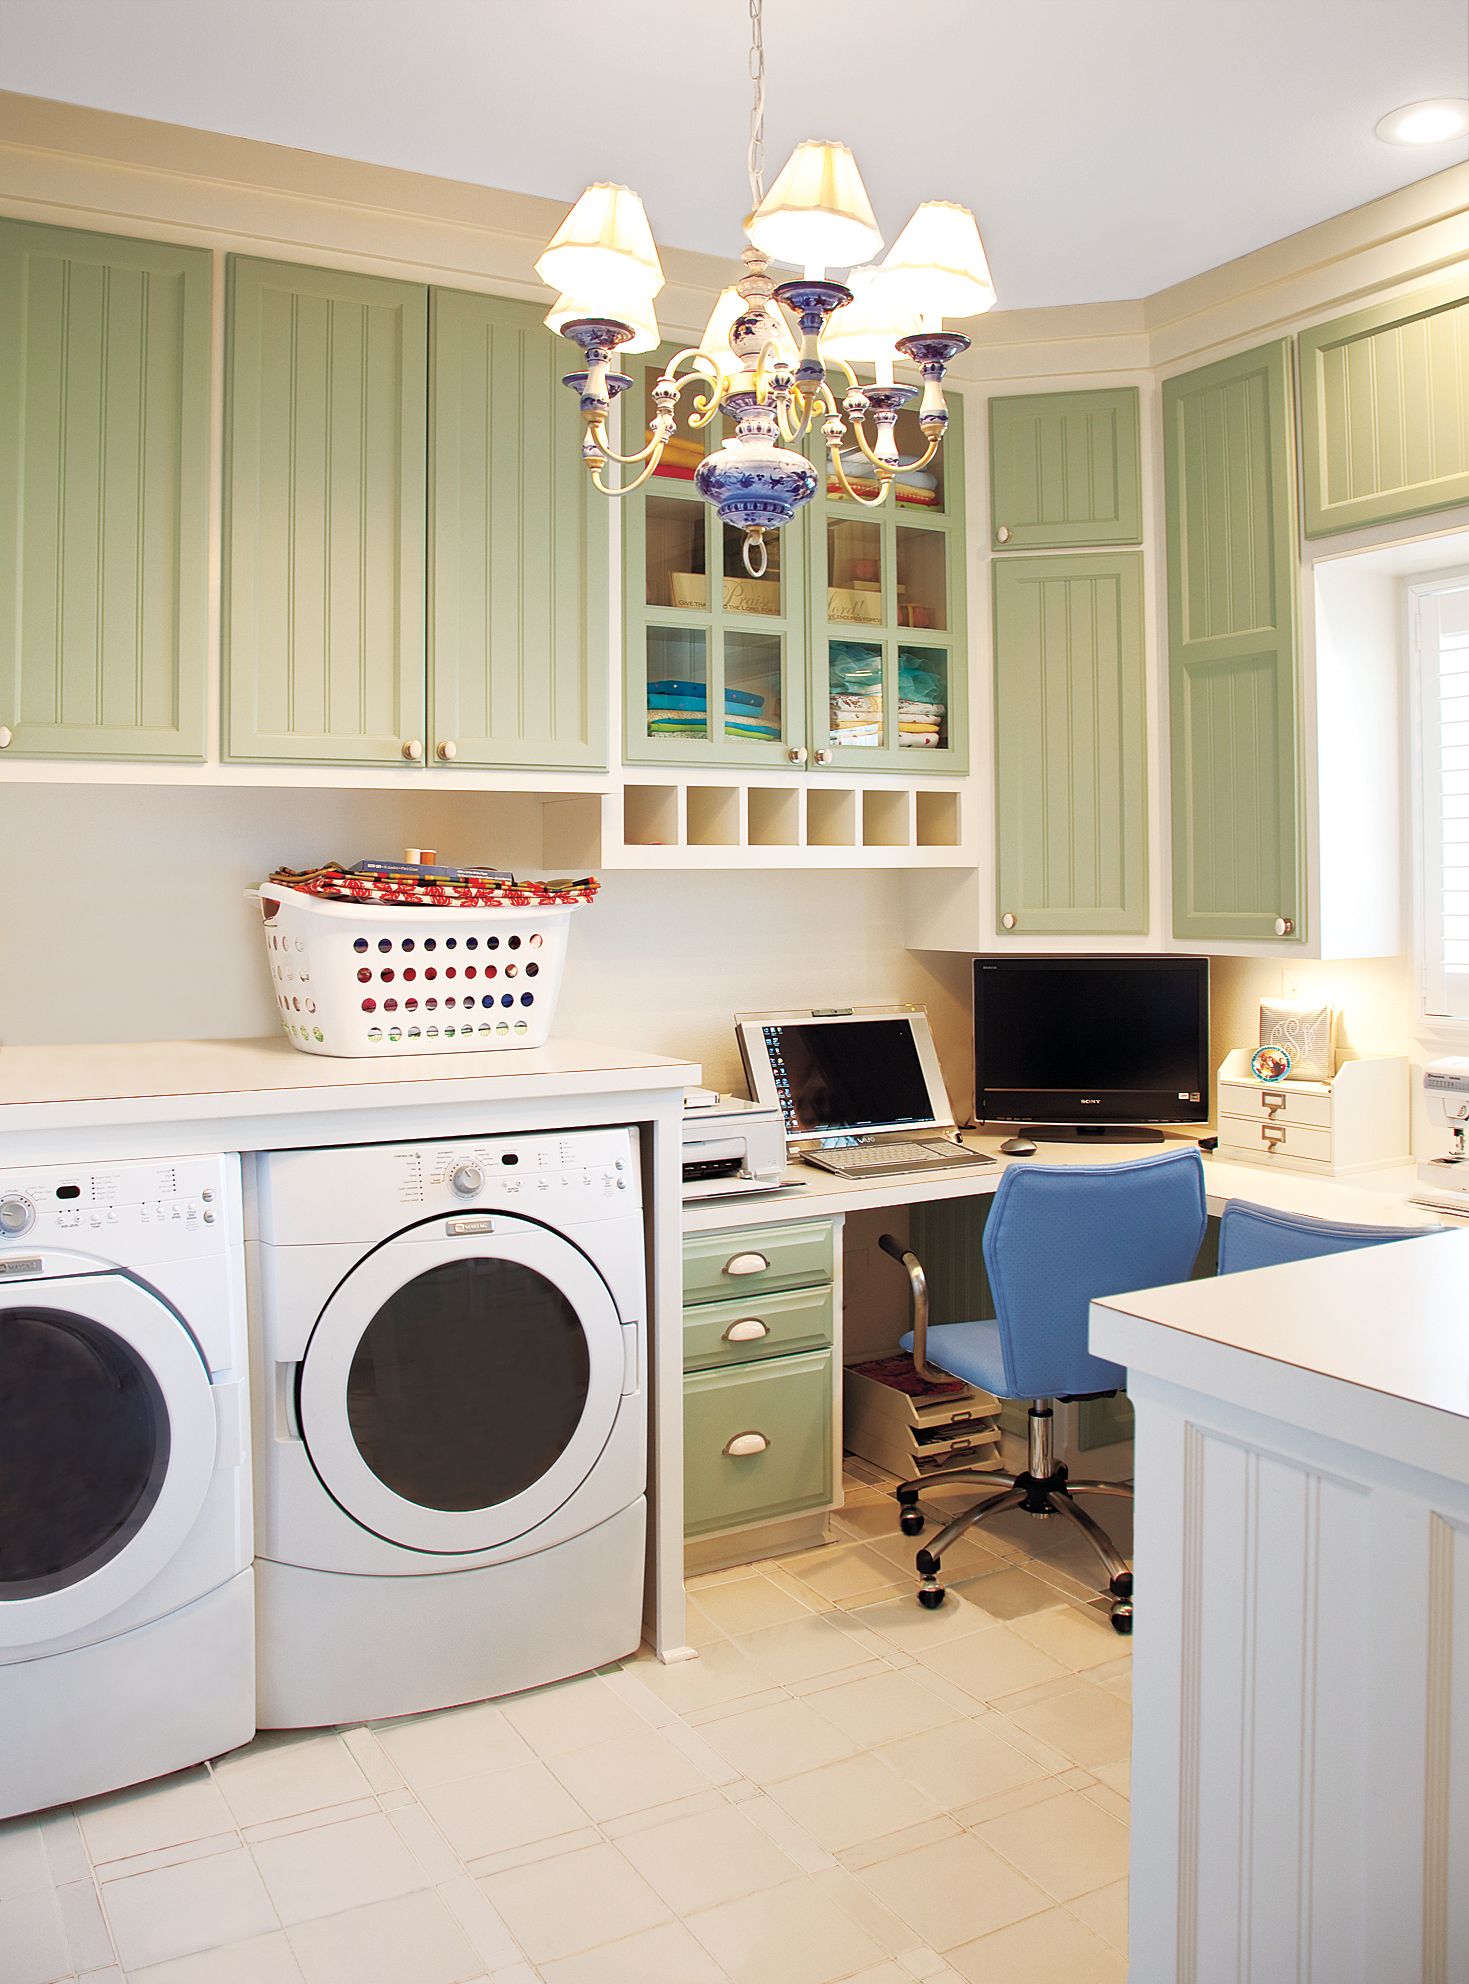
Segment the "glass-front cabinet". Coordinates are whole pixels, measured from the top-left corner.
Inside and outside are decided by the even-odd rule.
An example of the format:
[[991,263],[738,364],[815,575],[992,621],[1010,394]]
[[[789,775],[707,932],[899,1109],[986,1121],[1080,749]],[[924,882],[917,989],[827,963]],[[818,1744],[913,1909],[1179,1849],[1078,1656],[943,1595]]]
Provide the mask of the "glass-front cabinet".
[[[929,468],[902,473],[881,508],[862,505],[877,486],[855,445],[843,460],[853,496],[831,478],[790,526],[768,537],[769,569],[757,580],[744,572],[741,533],[723,525],[694,488],[693,471],[728,429],[722,421],[692,436],[684,423],[654,475],[624,503],[626,757],[630,763],[764,767],[783,765],[913,772],[961,772],[967,768],[962,484],[963,412],[951,395],[948,439]],[[631,366],[636,383],[625,404],[639,407],[641,418],[624,416],[624,452],[644,443],[651,385],[665,359],[653,354]],[[898,444],[905,460],[920,457],[926,445],[910,410],[899,417]]]

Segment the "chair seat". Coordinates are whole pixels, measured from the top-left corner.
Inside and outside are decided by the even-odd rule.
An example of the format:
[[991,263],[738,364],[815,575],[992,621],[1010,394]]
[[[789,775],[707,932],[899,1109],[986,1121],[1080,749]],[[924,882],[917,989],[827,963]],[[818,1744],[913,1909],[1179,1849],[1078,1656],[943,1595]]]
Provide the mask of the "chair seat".
[[[999,1323],[996,1319],[987,1319],[961,1323],[930,1326],[927,1335],[927,1355],[930,1363],[973,1385],[1001,1396],[1008,1395]],[[913,1334],[909,1332],[900,1339],[902,1349],[912,1352]]]

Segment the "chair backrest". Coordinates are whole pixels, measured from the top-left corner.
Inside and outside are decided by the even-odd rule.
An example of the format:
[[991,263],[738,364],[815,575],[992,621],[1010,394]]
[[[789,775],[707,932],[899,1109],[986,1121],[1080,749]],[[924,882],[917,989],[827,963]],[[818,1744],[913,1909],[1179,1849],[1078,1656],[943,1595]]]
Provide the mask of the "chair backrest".
[[999,1183],[984,1234],[983,1253],[999,1326],[1010,1397],[1060,1396],[1120,1389],[1127,1375],[1120,1366],[1093,1355],[1088,1346],[1088,1305],[1095,1299],[1188,1279],[1206,1227],[1204,1174],[1198,1150],[1188,1149],[1116,1164],[1010,1167]]
[[1357,1224],[1282,1212],[1241,1199],[1228,1203],[1220,1220],[1218,1270],[1220,1274],[1239,1272],[1414,1238],[1444,1229]]

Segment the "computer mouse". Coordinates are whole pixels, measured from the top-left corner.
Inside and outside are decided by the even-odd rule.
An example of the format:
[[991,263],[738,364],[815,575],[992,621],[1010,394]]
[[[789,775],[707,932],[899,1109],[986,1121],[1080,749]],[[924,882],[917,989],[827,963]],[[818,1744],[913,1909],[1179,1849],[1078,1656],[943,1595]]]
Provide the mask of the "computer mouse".
[[1002,1142],[999,1147],[1002,1154],[1013,1156],[1027,1156],[1035,1154],[1037,1150],[1037,1144],[1028,1137],[1016,1136]]

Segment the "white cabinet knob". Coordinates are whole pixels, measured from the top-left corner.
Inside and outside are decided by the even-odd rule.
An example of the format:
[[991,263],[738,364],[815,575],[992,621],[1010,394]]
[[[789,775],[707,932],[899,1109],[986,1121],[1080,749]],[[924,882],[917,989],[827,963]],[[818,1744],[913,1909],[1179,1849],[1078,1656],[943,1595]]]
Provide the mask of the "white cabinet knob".
[[824,765],[832,763],[833,753],[830,749],[821,748],[814,752],[814,762],[819,765]]
[[802,765],[807,762],[808,754],[806,748],[793,746],[788,748],[787,754],[789,762],[796,765]]
[[420,739],[410,739],[403,742],[401,749],[403,758],[410,762],[417,762],[423,759],[423,745]]
[[452,762],[457,756],[457,746],[451,739],[438,743],[436,756],[443,762]]
[[1015,929],[1017,923],[1017,917],[1011,912],[1005,912],[1001,918],[1002,928],[1007,931]]
[[760,1273],[768,1271],[770,1264],[766,1256],[757,1252],[743,1252],[732,1257],[724,1264],[723,1273],[732,1276],[742,1276]]
[[1001,523],[996,530],[996,535],[997,541],[1003,544],[1009,542],[1011,537],[1011,528]]
[[740,1343],[760,1340],[769,1334],[769,1325],[759,1318],[745,1318],[731,1323],[723,1333],[723,1340],[733,1343]]
[[1294,922],[1291,918],[1282,916],[1275,919],[1274,930],[1276,935],[1283,937],[1293,935],[1295,927]]
[[9,748],[13,741],[13,732],[9,726],[0,725],[0,749]]
[[758,1431],[751,1430],[732,1437],[722,1450],[726,1457],[742,1458],[757,1455],[767,1450],[770,1444],[768,1437]]

